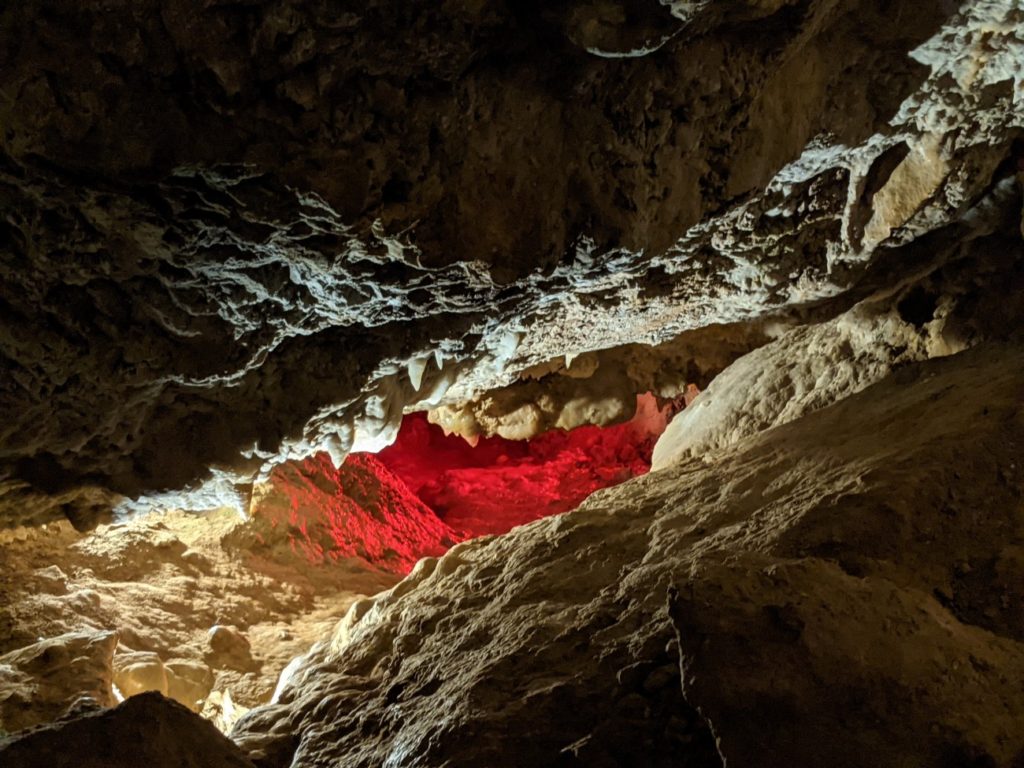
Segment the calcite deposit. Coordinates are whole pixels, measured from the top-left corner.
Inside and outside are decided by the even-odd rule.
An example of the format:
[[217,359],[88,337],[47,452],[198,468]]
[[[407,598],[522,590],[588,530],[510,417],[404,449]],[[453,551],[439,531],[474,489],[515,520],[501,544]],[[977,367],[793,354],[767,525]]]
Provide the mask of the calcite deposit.
[[1024,764],[1024,409],[1024,10],[1018,0],[611,0],[398,2],[131,0],[29,0],[0,7],[0,766],[442,767],[633,766],[760,768],[1018,768]]

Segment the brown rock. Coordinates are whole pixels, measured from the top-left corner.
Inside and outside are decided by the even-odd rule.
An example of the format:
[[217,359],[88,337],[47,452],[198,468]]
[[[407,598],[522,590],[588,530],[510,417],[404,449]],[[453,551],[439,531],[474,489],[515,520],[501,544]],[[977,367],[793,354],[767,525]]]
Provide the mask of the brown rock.
[[168,683],[168,696],[190,708],[194,711],[198,711],[198,705],[211,691],[214,681],[214,675],[211,669],[204,663],[192,660],[172,660],[165,664]]
[[[329,641],[314,647],[293,671],[276,704],[249,712],[232,732],[245,749],[275,768],[296,764],[380,765],[399,753],[405,761],[464,766],[548,765],[564,758],[610,765],[795,766],[1016,765],[1024,751],[1024,692],[1017,683],[1024,671],[1024,627],[995,595],[1010,595],[1022,520],[1006,511],[1019,508],[1024,486],[1018,448],[1024,441],[1019,395],[1024,389],[1024,348],[985,342],[972,350],[936,360],[909,364],[864,391],[708,454],[596,494],[573,512],[516,529],[507,535],[461,543],[438,560],[425,560],[396,588],[356,608]],[[966,561],[990,564],[964,574],[957,566]],[[669,587],[677,588],[670,617],[665,606]],[[682,679],[668,673],[681,653]]]
[[111,687],[113,675],[112,660],[118,640],[115,632],[81,631],[43,640],[34,644],[0,656],[0,728],[10,733],[52,721],[62,714],[80,697],[87,696],[103,706],[111,706],[115,702]]
[[900,586],[884,578],[862,578],[846,574],[839,565],[816,558],[786,561],[752,557],[702,569],[700,578],[674,591],[671,608],[683,654],[682,670],[686,695],[714,725],[720,753],[728,765],[755,765],[767,768],[826,765],[841,768],[924,766],[1017,765],[1024,756],[1024,735],[1020,730],[1024,701],[1018,682],[1024,674],[1024,657],[1019,640],[994,636],[981,628],[956,622],[937,600],[915,587]]
[[153,691],[130,698],[115,708],[88,713],[33,730],[9,742],[0,742],[0,764],[25,768],[189,768],[253,768],[253,764],[245,758],[236,746],[213,726],[181,705]]
[[210,662],[219,666],[227,666],[235,669],[246,670],[253,668],[257,664],[252,657],[250,644],[247,638],[236,627],[223,625],[215,625],[208,631],[208,642],[210,650],[207,657]]
[[156,691],[166,696],[169,688],[167,671],[158,654],[151,652],[128,652],[116,654],[113,661],[114,671],[114,682],[123,697],[127,698],[146,691]]

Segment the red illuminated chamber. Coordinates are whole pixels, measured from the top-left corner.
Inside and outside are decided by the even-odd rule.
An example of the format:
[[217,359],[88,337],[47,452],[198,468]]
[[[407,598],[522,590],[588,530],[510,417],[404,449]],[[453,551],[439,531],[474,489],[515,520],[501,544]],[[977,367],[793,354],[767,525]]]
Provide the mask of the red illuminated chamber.
[[648,472],[654,445],[672,413],[671,406],[660,409],[653,395],[639,396],[636,414],[629,422],[609,427],[585,426],[570,431],[554,430],[520,442],[497,437],[479,439],[476,447],[428,422],[426,413],[407,414],[394,444],[377,454],[355,452],[337,469],[326,452],[279,466],[253,499],[252,516],[268,526],[266,547],[283,534],[291,551],[317,565],[359,559],[384,571],[405,575],[421,557],[441,555],[456,542],[482,535],[504,533],[518,525],[571,510],[593,492]]
[[406,415],[395,443],[375,457],[407,485],[408,489],[451,528],[465,538],[506,532],[516,526],[572,509],[593,492],[649,472],[654,443],[671,417],[669,408],[660,409],[653,394],[639,396],[636,415],[628,422],[608,427],[584,426],[568,431],[552,430],[525,441],[513,441],[499,437],[481,438],[475,447],[456,435],[446,435],[440,426],[429,423],[424,412]]

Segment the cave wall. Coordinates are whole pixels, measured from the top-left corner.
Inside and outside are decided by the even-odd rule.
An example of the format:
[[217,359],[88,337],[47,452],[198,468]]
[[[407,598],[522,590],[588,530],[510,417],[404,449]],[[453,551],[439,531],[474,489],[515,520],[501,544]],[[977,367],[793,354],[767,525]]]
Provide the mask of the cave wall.
[[485,765],[1014,766],[1024,757],[1023,700],[1018,683],[1024,661],[1018,596],[1024,483],[1019,456],[1024,421],[1020,403],[1022,359],[1020,340],[984,343],[962,354],[912,363],[854,395],[696,460],[687,460],[594,495],[571,513],[526,525],[505,536],[463,542],[438,559],[427,558],[392,591],[354,605],[346,619],[290,672],[279,702],[245,716],[232,735],[260,766]]
[[[453,0],[442,4],[113,0],[100,4],[30,1],[0,9],[0,519],[3,537],[0,595],[17,595],[0,617],[5,723],[60,722],[0,744],[0,759],[47,766],[113,752],[121,762],[204,764],[287,766],[367,765],[1018,766],[1024,761],[1020,592],[1022,569],[1022,179],[1024,175],[1024,12],[1014,0],[725,0],[721,2]],[[652,474],[594,494],[577,510],[418,560],[419,550],[383,546],[388,526],[440,553],[454,538],[421,504],[390,505],[392,485],[342,500],[342,478],[365,478],[370,459],[345,456],[386,446],[409,408],[468,436],[625,420],[639,390],[677,398],[693,383],[702,390],[659,440]],[[225,742],[208,727],[194,746],[195,716],[151,695],[93,713],[77,692],[110,705],[109,684],[183,646],[203,658],[224,619],[250,627],[253,667],[274,668],[317,639],[274,687],[269,671],[215,669],[254,705]],[[172,507],[217,514],[173,517],[132,519],[83,537],[75,528]],[[149,751],[125,755],[121,729],[132,728]],[[347,535],[359,524],[383,545],[369,549]],[[49,564],[65,544],[67,573]],[[225,506],[256,515],[243,526]]]
[[404,407],[460,403],[557,357],[637,342],[660,343],[693,329],[795,311],[848,290],[882,256],[966,215],[1016,163],[1012,142],[1019,132],[1020,10],[999,0],[927,4],[850,0],[697,4],[456,2],[425,8],[381,1],[350,7],[316,2],[200,3],[21,3],[0,14],[0,159],[2,322],[0,333],[3,519],[9,523],[68,517],[86,528],[127,497],[205,486],[190,497],[161,496],[162,506],[246,506],[246,487],[282,461],[327,450],[338,463],[349,450],[379,447],[392,437]]

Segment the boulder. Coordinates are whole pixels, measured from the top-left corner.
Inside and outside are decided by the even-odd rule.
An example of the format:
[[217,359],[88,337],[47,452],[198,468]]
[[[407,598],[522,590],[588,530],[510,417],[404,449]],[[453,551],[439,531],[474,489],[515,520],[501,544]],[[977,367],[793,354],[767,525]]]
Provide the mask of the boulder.
[[128,652],[117,654],[114,658],[114,682],[123,697],[127,698],[146,691],[156,691],[168,695],[168,673],[159,655],[153,652]]
[[89,712],[32,730],[12,740],[0,743],[0,765],[22,768],[178,768],[255,768],[234,744],[210,723],[178,703],[155,692],[148,692],[128,699],[117,707]]

